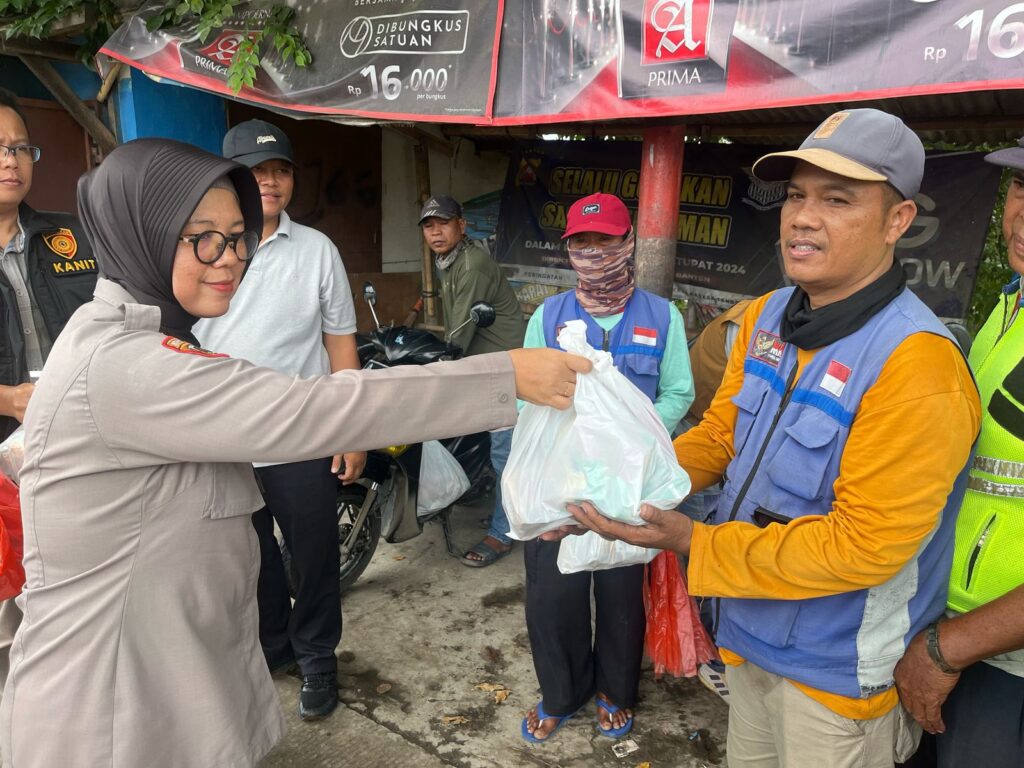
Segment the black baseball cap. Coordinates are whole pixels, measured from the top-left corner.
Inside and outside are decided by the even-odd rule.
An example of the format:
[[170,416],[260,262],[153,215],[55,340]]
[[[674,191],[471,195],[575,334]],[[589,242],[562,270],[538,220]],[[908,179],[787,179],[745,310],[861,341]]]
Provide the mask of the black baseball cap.
[[424,204],[420,214],[419,223],[421,226],[425,219],[433,217],[449,220],[462,217],[462,207],[455,199],[447,195],[440,195],[429,198]]
[[292,145],[287,135],[280,128],[262,120],[253,119],[241,123],[231,128],[224,137],[222,148],[223,156],[251,168],[267,160],[278,159],[294,164]]

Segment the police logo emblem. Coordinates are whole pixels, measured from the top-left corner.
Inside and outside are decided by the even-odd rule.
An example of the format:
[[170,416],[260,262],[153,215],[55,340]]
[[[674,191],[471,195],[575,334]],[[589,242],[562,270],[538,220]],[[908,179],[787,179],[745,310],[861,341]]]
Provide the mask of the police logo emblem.
[[43,236],[43,240],[52,252],[66,259],[70,260],[74,258],[77,252],[77,242],[72,230],[65,228],[61,228],[55,232]]

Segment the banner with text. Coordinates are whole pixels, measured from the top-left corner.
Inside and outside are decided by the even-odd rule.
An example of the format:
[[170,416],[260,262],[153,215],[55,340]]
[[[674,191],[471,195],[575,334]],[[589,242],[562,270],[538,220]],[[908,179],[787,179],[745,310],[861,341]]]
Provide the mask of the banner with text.
[[[264,105],[317,114],[341,114],[374,118],[407,119],[426,117],[435,122],[487,122],[492,101],[501,0],[333,0],[329,3],[299,3],[294,22],[309,47],[314,62],[309,67],[296,67],[293,62],[283,63],[268,39],[261,46],[262,61],[253,86],[243,88],[237,98]],[[222,27],[201,38],[196,24],[148,32],[146,20],[166,3],[150,2],[123,24],[100,52],[152,74],[229,96],[228,66],[244,35],[262,27],[270,12],[250,3],[240,3]]]
[[1024,3],[970,0],[647,0],[505,0],[494,123],[515,124],[717,113],[739,110],[968,90],[1024,87]]
[[[784,284],[779,237],[779,210],[785,198],[785,183],[766,184],[750,176],[752,162],[773,148],[717,144],[687,145],[679,202],[675,295],[706,306],[725,307],[743,297],[763,294]],[[634,213],[637,206],[640,159],[640,143],[538,142],[525,147],[511,161],[503,193],[495,250],[511,279],[524,284],[519,292],[522,300],[541,299],[552,291],[541,286],[571,287],[576,281],[560,239],[569,206],[578,198],[598,191],[619,195]],[[962,319],[967,313],[986,232],[999,183],[1000,169],[981,160],[982,153],[946,153],[929,155],[921,193],[916,198],[919,214],[896,250],[906,269],[910,286],[940,317]]]
[[[336,0],[294,3],[296,24],[314,56],[310,67],[282,64],[268,40],[254,86],[240,91],[239,99],[299,112],[360,117],[506,125],[702,114],[923,94],[1024,87],[1024,3],[990,0],[569,0]],[[145,20],[165,3],[158,0],[127,19],[101,52],[152,74],[229,96],[226,69],[246,30],[260,29],[269,12],[253,3],[239,3],[224,25],[200,40],[196,24],[149,33]]]

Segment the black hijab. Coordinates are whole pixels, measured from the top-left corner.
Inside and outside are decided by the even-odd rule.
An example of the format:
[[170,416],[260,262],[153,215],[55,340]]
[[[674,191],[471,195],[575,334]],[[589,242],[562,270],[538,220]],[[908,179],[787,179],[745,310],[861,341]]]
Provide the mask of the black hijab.
[[99,276],[120,284],[139,303],[158,307],[161,312],[161,332],[195,343],[191,329],[197,318],[188,313],[172,294],[172,270],[179,237],[194,210],[210,187],[219,177],[227,176],[237,191],[246,229],[262,233],[262,209],[258,185],[250,169],[183,143],[162,139],[141,139],[119,146],[96,168],[81,177],[78,184],[79,215],[97,262]]

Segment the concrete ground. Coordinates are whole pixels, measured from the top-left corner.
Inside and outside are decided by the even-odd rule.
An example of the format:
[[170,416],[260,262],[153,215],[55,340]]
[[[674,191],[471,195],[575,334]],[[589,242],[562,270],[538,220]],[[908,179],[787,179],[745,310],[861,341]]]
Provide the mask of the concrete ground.
[[[521,545],[508,557],[485,569],[470,569],[446,554],[440,525],[430,523],[419,537],[400,545],[381,544],[367,571],[343,600],[344,628],[338,663],[341,704],[332,717],[319,723],[303,723],[296,715],[298,680],[285,674],[275,678],[288,724],[288,735],[261,764],[261,768],[430,768],[453,765],[462,768],[565,768],[646,767],[710,768],[724,765],[727,706],[695,680],[654,679],[649,668],[643,674],[635,727],[630,737],[638,749],[620,759],[611,751],[615,741],[596,734],[594,705],[589,706],[545,744],[529,744],[520,737],[520,720],[539,697],[523,615],[524,576]],[[478,526],[479,509],[457,509],[452,518],[456,542],[464,548],[474,544],[484,533]]]

